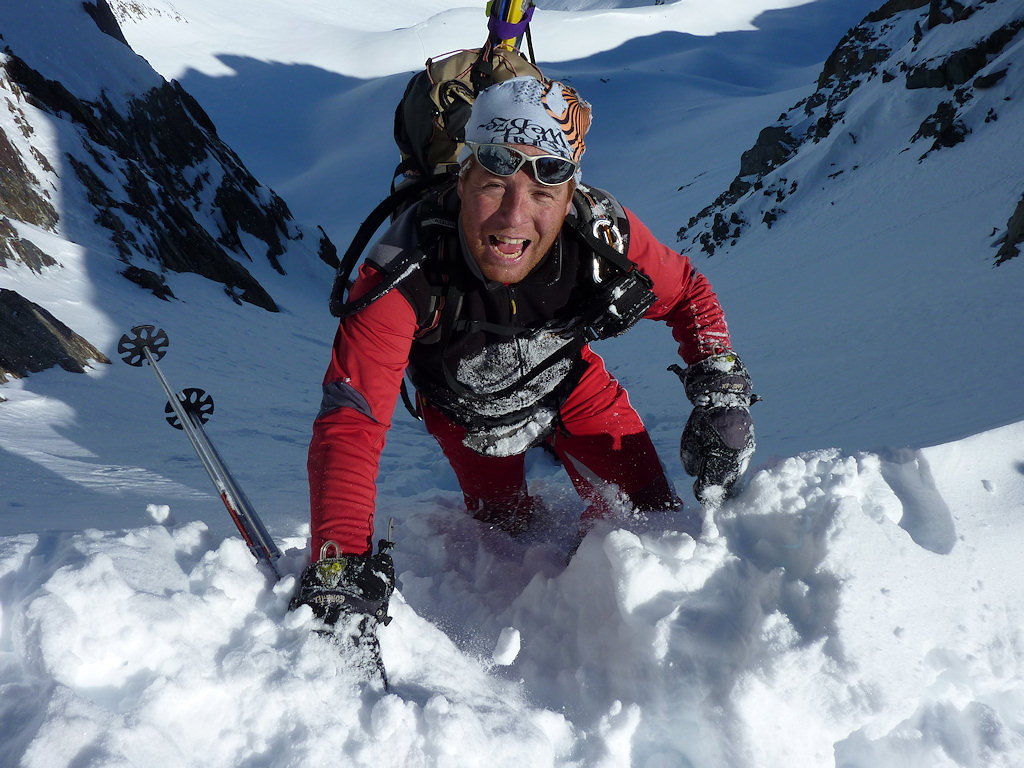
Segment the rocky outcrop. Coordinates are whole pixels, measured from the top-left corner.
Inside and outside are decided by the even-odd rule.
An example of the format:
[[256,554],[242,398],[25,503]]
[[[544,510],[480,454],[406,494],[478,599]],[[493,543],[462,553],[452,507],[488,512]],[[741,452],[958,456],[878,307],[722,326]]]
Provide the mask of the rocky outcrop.
[[[988,62],[991,57],[1001,52],[1010,41],[1014,39],[1024,26],[1024,19],[1019,19],[996,30],[970,47],[953,51],[935,60],[918,65],[907,71],[906,84],[907,89],[930,88],[946,88],[963,85],[973,78]],[[961,21],[972,15],[960,5],[960,13],[954,16],[954,21]]]
[[162,17],[177,21],[184,22],[183,17],[171,6],[156,6],[137,0],[110,0],[109,6],[116,20],[122,23],[128,21],[153,17]]
[[[81,22],[81,51],[60,50],[59,56],[93,69],[124,73],[124,78],[82,97],[54,77],[49,52],[30,44],[21,51],[17,35],[0,36],[0,137],[0,269],[23,265],[43,279],[61,264],[40,245],[69,240],[93,252],[92,263],[113,260],[108,268],[162,300],[176,300],[170,277],[175,273],[193,273],[221,284],[230,300],[277,312],[277,303],[254,275],[266,265],[282,275],[295,255],[337,261],[336,250],[322,229],[307,245],[284,200],[257,181],[218,133],[206,111],[175,81],[165,82],[132,52],[117,23],[117,15],[146,14],[153,10],[129,0],[115,0],[113,10],[106,0],[62,0]],[[11,292],[3,352],[7,374],[20,376],[56,364],[73,371],[103,356],[35,304],[30,309]],[[55,195],[78,206],[62,222]],[[50,139],[40,142],[33,122],[46,120]],[[123,55],[113,50],[92,26],[125,46]],[[32,11],[30,0],[12,0]],[[84,223],[81,199],[88,203]],[[57,237],[39,237],[39,229]],[[84,92],[82,84],[66,83]],[[158,83],[148,89],[138,83]],[[52,74],[45,76],[33,63]]]
[[[998,118],[999,105],[987,106],[982,120],[976,110],[968,120],[979,91],[1004,88],[1009,66],[983,73],[993,60],[1019,39],[1024,28],[1024,8],[1018,5],[1016,13],[988,14],[984,19],[1010,19],[986,27],[978,14],[986,6],[998,4],[1010,10],[1013,0],[975,0],[966,4],[953,0],[889,0],[847,33],[825,61],[813,93],[782,114],[776,123],[761,130],[754,145],[741,155],[739,172],[727,189],[677,231],[678,239],[692,242],[709,255],[736,242],[752,226],[762,224],[768,229],[786,213],[784,201],[798,189],[797,179],[786,170],[804,148],[827,140],[833,141],[859,88],[874,80],[879,88],[934,92],[931,111],[921,110],[918,127],[894,153],[928,142],[917,158],[921,163],[935,153],[956,146]],[[917,49],[934,29],[958,24],[972,18],[970,33],[949,38],[976,40],[969,45],[925,58]],[[1003,245],[995,263],[1017,254]],[[826,177],[831,180],[854,168],[830,170]],[[855,144],[859,138],[847,129],[843,140]],[[1013,244],[1012,230],[1004,243]],[[873,88],[875,98],[883,91]],[[1002,98],[1012,98],[1008,90]]]
[[755,176],[762,177],[773,169],[787,161],[792,155],[797,143],[786,129],[781,126],[770,126],[761,130],[754,146],[741,155],[739,177]]
[[[24,160],[4,130],[0,127],[0,214],[34,224],[51,231],[57,223],[58,215],[49,198],[49,194],[40,187],[39,180],[29,170]],[[20,114],[21,119],[17,123],[19,130],[27,137],[33,134],[34,130],[23,114],[9,99],[5,99],[7,106],[16,119]],[[49,168],[49,164],[41,153],[37,157]]]
[[[240,231],[248,232],[266,243],[265,255],[277,271],[284,273],[279,260],[289,235],[290,213],[281,199],[260,185],[218,136],[211,120],[177,82],[167,83],[129,101],[126,111],[117,110],[105,95],[93,103],[82,102],[59,83],[43,77],[18,56],[9,54],[3,68],[30,104],[55,116],[66,115],[82,132],[90,157],[86,160],[69,152],[67,158],[96,211],[96,221],[106,227],[122,260],[131,263],[140,257],[174,272],[193,272],[225,285],[230,294],[270,311],[277,311],[274,300],[228,249],[249,257],[241,247]],[[204,197],[212,194],[215,210],[204,211]]]
[[970,131],[964,121],[958,117],[957,108],[952,101],[941,101],[934,112],[926,118],[912,137],[912,141],[929,138],[935,139],[928,152],[947,147],[951,147],[963,141]]
[[25,298],[15,291],[0,288],[0,382],[22,377],[58,365],[67,371],[82,372],[90,362],[109,364],[110,360],[98,350],[39,305]]
[[996,260],[997,266],[1021,254],[1018,245],[1024,242],[1024,196],[1022,196],[1007,224],[1007,233],[1002,239],[1002,243],[997,253]]
[[83,7],[101,31],[117,40],[130,48],[129,44],[125,38],[110,7],[105,0],[83,0]]
[[869,13],[864,20],[866,22],[876,22],[888,19],[899,13],[906,11],[918,9],[930,4],[930,0],[889,0],[884,3],[875,11]]
[[20,236],[9,218],[3,217],[0,221],[0,263],[0,267],[7,267],[9,258],[22,263],[34,272],[39,273],[46,267],[57,265],[56,260],[36,246],[33,242]]

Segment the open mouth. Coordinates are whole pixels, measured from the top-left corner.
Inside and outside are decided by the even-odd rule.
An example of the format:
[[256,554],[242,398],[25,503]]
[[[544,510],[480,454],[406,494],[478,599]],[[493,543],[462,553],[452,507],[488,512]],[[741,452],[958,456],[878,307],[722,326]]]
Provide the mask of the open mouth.
[[489,235],[489,242],[492,249],[500,256],[506,259],[513,260],[519,258],[524,252],[531,241],[523,238],[514,238],[497,235]]

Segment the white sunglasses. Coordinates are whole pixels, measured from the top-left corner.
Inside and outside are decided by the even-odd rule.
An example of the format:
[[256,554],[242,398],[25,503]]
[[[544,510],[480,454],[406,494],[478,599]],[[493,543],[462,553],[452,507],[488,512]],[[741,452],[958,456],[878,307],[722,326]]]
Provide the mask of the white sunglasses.
[[519,150],[507,145],[466,142],[467,147],[471,150],[472,154],[484,169],[493,174],[504,177],[512,176],[526,164],[531,166],[533,178],[539,183],[546,186],[558,186],[570,180],[576,172],[578,165],[564,158],[554,155],[528,155]]

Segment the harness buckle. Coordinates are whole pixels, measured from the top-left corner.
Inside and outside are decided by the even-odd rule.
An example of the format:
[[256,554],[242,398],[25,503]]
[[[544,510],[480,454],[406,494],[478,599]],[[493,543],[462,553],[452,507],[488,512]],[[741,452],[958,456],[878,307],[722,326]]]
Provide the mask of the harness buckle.
[[592,226],[592,232],[594,237],[606,243],[615,250],[621,253],[625,253],[625,248],[622,235],[619,229],[612,220],[606,217],[595,217]]

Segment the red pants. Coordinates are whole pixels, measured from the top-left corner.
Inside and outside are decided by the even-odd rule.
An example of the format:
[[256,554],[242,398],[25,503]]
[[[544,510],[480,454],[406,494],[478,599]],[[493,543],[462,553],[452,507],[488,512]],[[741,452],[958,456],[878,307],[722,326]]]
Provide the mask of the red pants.
[[[627,393],[607,371],[601,358],[586,347],[582,353],[588,365],[580,381],[560,410],[560,429],[546,440],[564,466],[576,490],[588,505],[584,519],[605,517],[612,509],[609,491],[616,490],[643,512],[677,508],[681,502],[670,486],[650,438],[639,416],[629,402]],[[532,513],[532,503],[526,487],[524,454],[507,457],[482,456],[461,444],[466,429],[455,424],[435,409],[425,406],[423,412],[426,428],[436,438],[457,476],[469,510],[475,517],[511,531],[520,530],[526,526]]]

